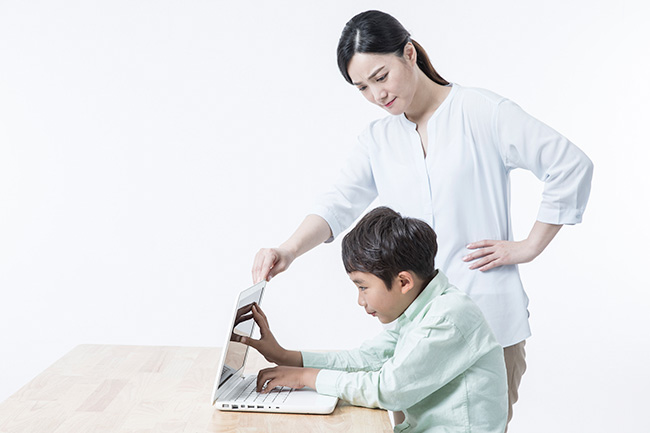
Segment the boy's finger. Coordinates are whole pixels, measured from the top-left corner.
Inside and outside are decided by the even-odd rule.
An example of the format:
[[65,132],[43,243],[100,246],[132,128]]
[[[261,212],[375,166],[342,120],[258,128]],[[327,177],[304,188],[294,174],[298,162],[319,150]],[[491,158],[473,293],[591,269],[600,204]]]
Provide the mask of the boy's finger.
[[241,336],[239,339],[239,342],[246,345],[255,348],[257,351],[257,349],[259,345],[259,340],[248,337]]
[[276,386],[280,386],[280,385],[275,377],[267,382],[264,388],[261,392],[264,393],[268,393],[272,391]]
[[266,368],[268,369],[263,369],[259,371],[257,378],[257,392],[261,392],[264,388],[264,386],[269,378],[269,375],[272,375],[271,370],[273,370],[273,368]]
[[237,325],[244,322],[249,320],[253,318],[253,314],[251,313],[243,315],[242,315],[236,318],[235,325]]
[[256,306],[253,306],[253,314],[255,318],[256,323],[260,326],[260,329],[268,330],[269,328],[268,320],[258,305],[254,305]]
[[255,304],[254,307],[264,319],[264,320],[268,322],[268,320],[265,314],[261,308],[258,304]]

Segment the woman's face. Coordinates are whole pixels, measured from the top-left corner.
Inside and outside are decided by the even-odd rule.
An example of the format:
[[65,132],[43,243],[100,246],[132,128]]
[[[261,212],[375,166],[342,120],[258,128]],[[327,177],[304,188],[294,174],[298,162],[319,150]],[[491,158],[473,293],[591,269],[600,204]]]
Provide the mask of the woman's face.
[[404,57],[401,58],[393,54],[381,54],[359,53],[354,54],[348,65],[348,72],[354,84],[368,101],[381,107],[393,115],[398,115],[406,112],[414,98],[417,82],[415,59],[415,50],[409,43],[405,48]]

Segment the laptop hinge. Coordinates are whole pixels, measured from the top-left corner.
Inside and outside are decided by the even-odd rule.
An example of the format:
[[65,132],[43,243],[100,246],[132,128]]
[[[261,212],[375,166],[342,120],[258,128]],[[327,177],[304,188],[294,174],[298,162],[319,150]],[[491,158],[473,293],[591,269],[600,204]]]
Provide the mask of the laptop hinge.
[[226,396],[244,379],[241,371],[243,368],[236,372],[221,386],[219,388],[216,395],[216,400],[222,399]]

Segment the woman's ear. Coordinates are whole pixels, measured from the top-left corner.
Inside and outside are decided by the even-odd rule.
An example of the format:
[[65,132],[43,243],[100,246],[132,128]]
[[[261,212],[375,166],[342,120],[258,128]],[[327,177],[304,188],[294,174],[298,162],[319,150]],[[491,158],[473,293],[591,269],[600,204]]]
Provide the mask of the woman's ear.
[[399,285],[399,289],[402,294],[406,294],[415,287],[415,281],[412,273],[408,271],[401,271],[397,276],[397,281]]
[[417,51],[414,46],[412,42],[408,42],[404,47],[403,54],[403,58],[412,66],[416,65],[417,59]]

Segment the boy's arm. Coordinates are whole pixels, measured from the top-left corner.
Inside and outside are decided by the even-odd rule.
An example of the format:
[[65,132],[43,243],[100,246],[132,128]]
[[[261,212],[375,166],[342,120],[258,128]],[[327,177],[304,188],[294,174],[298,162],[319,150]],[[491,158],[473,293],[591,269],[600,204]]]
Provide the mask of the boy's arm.
[[346,372],[327,370],[321,370],[316,377],[316,390],[320,393],[339,397],[355,405],[370,407],[380,407],[391,410],[400,411],[412,406],[441,388],[466,371],[487,353],[494,350],[494,372],[503,369],[503,352],[487,329],[471,336],[469,342],[451,322],[440,320],[434,327],[422,328],[408,335],[404,345],[396,355],[388,360],[379,371],[359,372]]
[[353,372],[354,371],[370,371],[379,370],[385,362],[393,356],[398,337],[397,332],[387,330],[379,334],[375,338],[364,343],[360,348],[347,351],[330,352],[322,353],[301,351],[302,366],[306,367]]
[[367,371],[378,370],[393,354],[398,334],[391,331],[385,331],[372,340],[365,343],[361,348],[349,351],[322,353],[284,351],[291,354],[299,355],[302,368],[291,367],[296,364],[286,363],[282,366],[261,370],[258,375],[257,382],[257,392],[268,392],[277,386],[288,386],[294,388],[310,387],[316,390],[316,380],[322,368],[332,370],[356,371],[363,370]]

